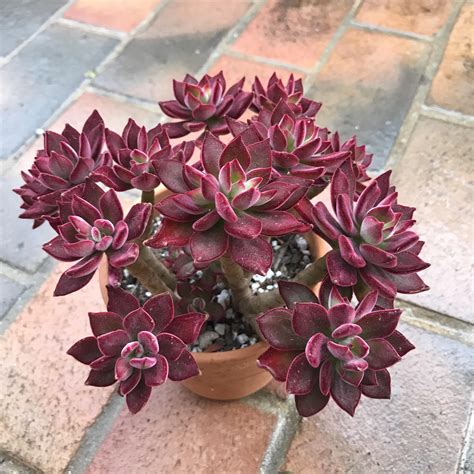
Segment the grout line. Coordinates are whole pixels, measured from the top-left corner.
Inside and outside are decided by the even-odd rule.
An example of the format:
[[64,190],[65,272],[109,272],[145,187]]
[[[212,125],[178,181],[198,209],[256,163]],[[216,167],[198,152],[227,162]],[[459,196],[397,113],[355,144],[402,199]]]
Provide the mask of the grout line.
[[225,51],[228,45],[232,44],[235,40],[245,28],[253,19],[257,14],[265,3],[266,0],[254,0],[252,5],[235,25],[231,28],[214,49],[195,76],[200,77],[209,71]]
[[115,92],[94,84],[95,85],[91,84],[87,86],[85,91],[98,95],[111,98],[118,102],[132,104],[148,111],[156,113],[157,117],[163,115],[158,106],[158,102],[145,100],[124,94]]
[[56,265],[54,261],[50,258],[47,258],[40,266],[34,274],[29,276],[27,285],[30,285],[19,297],[7,313],[0,321],[0,336],[4,334],[16,319],[23,309],[38,292],[45,280],[49,277]]
[[55,22],[58,24],[73,28],[82,30],[91,33],[99,35],[113,38],[121,40],[126,37],[128,33],[117,30],[110,29],[70,19],[66,18],[60,18]]
[[444,55],[445,50],[448,44],[450,34],[454,26],[459,15],[464,2],[455,2],[451,12],[447,20],[434,41],[432,43],[432,49],[425,69],[423,78],[420,82],[409,110],[406,115],[395,142],[392,147],[389,158],[385,164],[384,170],[392,169],[403,155],[408,144],[408,141],[413,132],[418,121],[423,104],[425,103],[431,88],[432,81],[440,65]]
[[[30,284],[31,277],[36,274],[36,270],[30,272],[24,269],[15,267],[9,263],[1,259],[0,260],[0,274],[18,283],[26,286]],[[45,262],[41,262],[40,265],[41,266]],[[45,253],[45,259],[48,257]]]
[[349,11],[344,18],[326,46],[323,52],[314,65],[310,70],[310,72],[304,83],[305,89],[309,90],[314,83],[315,76],[318,74],[327,63],[338,42],[350,27],[351,22],[357,13],[362,4],[363,0],[356,0]]
[[6,56],[0,58],[0,67],[6,64],[14,57],[20,52],[32,41],[58,19],[62,17],[63,13],[73,4],[75,0],[68,0],[66,4],[62,7],[57,10],[30,36]]
[[19,471],[4,471],[5,470],[0,471],[1,474],[44,474],[40,469],[26,461],[15,453],[12,452],[8,449],[2,448],[0,451],[0,457],[6,457],[6,459],[13,462],[18,465],[14,467],[22,467]]
[[279,413],[277,421],[262,460],[259,472],[262,474],[273,474],[279,472],[282,465],[285,463],[287,454],[291,446],[293,440],[297,432],[301,418],[296,410],[293,395],[285,403],[284,408]]
[[474,465],[470,465],[471,462],[474,462],[474,459],[469,459],[470,451],[474,449],[472,445],[474,437],[474,413],[473,409],[474,401],[474,392],[471,392],[470,414],[464,431],[463,430],[464,437],[463,446],[461,450],[458,463],[455,471],[460,474],[472,474],[474,469]]
[[267,58],[262,56],[254,55],[233,50],[228,46],[224,48],[223,54],[234,57],[235,58],[262,64],[288,70],[294,72],[306,75],[310,74],[310,70],[288,63],[280,61]]
[[403,309],[402,320],[412,325],[434,333],[442,335],[474,347],[474,325],[462,320],[407,302],[403,300],[397,299],[400,309]]
[[432,118],[451,123],[458,125],[474,127],[474,116],[464,114],[456,111],[445,109],[441,107],[437,106],[433,106],[422,104],[421,107],[420,114],[426,117]]
[[385,27],[362,22],[355,20],[351,20],[350,25],[351,26],[357,29],[372,32],[377,32],[382,33],[388,35],[395,36],[407,39],[413,39],[418,41],[427,42],[433,42],[433,38],[430,36],[415,33],[411,32],[394,29]]
[[86,430],[81,440],[78,448],[63,473],[72,474],[81,474],[85,473],[96,454],[99,448],[112,428],[114,421],[116,420],[124,406],[124,398],[120,396],[114,391],[108,401],[92,424]]

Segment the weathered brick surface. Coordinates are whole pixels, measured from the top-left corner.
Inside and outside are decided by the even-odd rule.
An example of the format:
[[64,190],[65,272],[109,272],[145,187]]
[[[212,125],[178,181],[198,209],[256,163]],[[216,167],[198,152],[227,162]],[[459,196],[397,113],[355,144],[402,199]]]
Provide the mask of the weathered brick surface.
[[25,286],[15,281],[4,275],[0,275],[0,320],[1,320],[21,295],[25,289]]
[[402,330],[418,348],[391,369],[392,379],[392,397],[391,401],[383,400],[363,399],[353,419],[332,403],[323,412],[308,420],[304,420],[301,430],[292,444],[284,470],[300,474],[361,472],[378,474],[382,472],[412,473],[419,472],[454,473],[463,444],[463,436],[469,411],[472,376],[473,349],[446,338],[404,325]]
[[3,0],[0,3],[0,29],[2,36],[0,43],[0,56],[5,56],[9,54],[26,40],[61,7],[66,4],[66,0],[43,0],[39,2],[35,0],[23,0],[19,2],[16,0]]
[[44,225],[37,229],[32,230],[32,221],[17,218],[21,211],[20,207],[22,200],[11,190],[22,184],[21,177],[18,175],[11,178],[0,177],[0,222],[7,224],[0,231],[1,240],[0,251],[0,259],[10,265],[21,269],[31,273],[37,271],[42,262],[47,258],[47,254],[41,249],[42,244],[46,242],[55,235],[48,225]]
[[393,177],[398,189],[401,202],[417,206],[415,217],[418,221],[417,229],[426,243],[422,256],[433,265],[423,273],[423,277],[431,288],[429,292],[403,297],[424,306],[474,323],[472,292],[471,283],[469,277],[472,273],[472,263],[469,257],[472,253],[472,225],[474,218],[472,208],[472,189],[474,142],[472,129],[426,118],[422,118],[416,126],[404,157],[396,164]]
[[133,29],[151,13],[155,7],[159,4],[159,0],[122,0],[118,2],[115,0],[76,0],[65,13],[64,17],[70,19],[99,26],[127,32]]
[[370,32],[349,30],[336,46],[329,61],[318,75],[310,92],[311,97],[323,103],[323,107],[318,115],[318,121],[321,125],[338,130],[345,139],[357,133],[359,141],[368,145],[369,150],[374,153],[373,168],[380,169],[386,161],[412,100],[423,72],[426,60],[427,46],[420,42]]
[[131,415],[124,410],[114,425],[88,470],[90,474],[101,473],[107,474],[127,472],[131,474],[174,473],[250,473],[257,472],[275,422],[274,416],[265,414],[239,402],[222,402],[212,401],[197,397],[178,384],[170,382],[155,390],[148,405],[137,415]]
[[393,29],[425,35],[435,35],[443,25],[448,17],[455,0],[419,0],[415,1],[409,0],[365,0],[355,19],[362,22]]
[[349,0],[314,1],[288,0],[269,0],[236,41],[233,48],[239,51],[281,61],[303,67],[310,68],[314,66],[344,17],[351,7],[353,2]]
[[65,297],[54,299],[52,294],[60,274],[60,269],[56,269],[15,321],[0,338],[0,359],[2,363],[0,374],[0,450],[12,452],[29,464],[49,473],[62,473],[75,451],[86,429],[96,419],[112,390],[83,386],[89,370],[64,352],[75,342],[90,333],[87,311],[101,311],[103,306],[96,277],[84,290]]
[[172,96],[172,78],[182,79],[186,73],[196,73],[222,38],[247,10],[249,3],[245,1],[229,2],[216,2],[209,0],[200,1],[198,8],[193,0],[172,1],[163,9],[150,27],[130,42],[121,54],[95,82],[104,88],[151,101],[166,99]]
[[430,98],[430,102],[443,107],[468,114],[474,115],[474,57],[473,42],[474,20],[474,3],[468,1],[463,8],[455,26],[452,32],[441,64],[433,82]]
[[7,64],[0,69],[0,81],[2,85],[2,100],[0,108],[2,124],[2,139],[0,143],[0,159],[4,159],[17,150],[40,127],[83,81],[85,72],[96,67],[100,63],[116,44],[116,40],[59,25],[52,25],[34,39],[17,55]]

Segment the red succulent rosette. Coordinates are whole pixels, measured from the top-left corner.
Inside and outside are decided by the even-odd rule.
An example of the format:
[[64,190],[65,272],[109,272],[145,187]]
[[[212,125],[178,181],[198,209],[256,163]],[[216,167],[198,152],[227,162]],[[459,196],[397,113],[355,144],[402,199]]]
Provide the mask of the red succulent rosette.
[[321,192],[327,185],[331,176],[346,160],[352,156],[350,149],[334,151],[328,130],[317,126],[313,119],[303,118],[297,119],[287,105],[282,102],[273,111],[270,118],[270,128],[257,120],[251,120],[246,123],[228,119],[228,125],[234,137],[240,136],[247,145],[269,138],[272,156],[272,172],[274,177],[291,175],[304,178],[313,181],[307,195],[312,197]]
[[243,91],[244,78],[226,90],[226,83],[222,71],[214,76],[204,75],[200,81],[187,74],[182,82],[173,80],[175,100],[165,101],[159,103],[162,110],[167,116],[181,120],[177,122],[167,123],[165,127],[171,138],[183,137],[189,133],[207,129],[217,135],[229,132],[224,117],[238,118],[246,111],[254,95]]
[[147,131],[145,127],[138,126],[134,120],[129,119],[121,135],[116,133],[109,129],[105,130],[106,143],[112,159],[111,164],[99,168],[93,173],[93,178],[100,182],[117,191],[123,191],[135,188],[142,191],[153,191],[161,182],[156,173],[155,164],[160,160],[173,158],[185,162],[191,157],[194,149],[194,142],[184,142],[176,147],[171,147],[167,133],[161,124]]
[[81,132],[67,124],[61,134],[50,131],[44,132],[44,148],[38,151],[31,169],[21,173],[25,184],[14,190],[24,200],[21,207],[25,211],[18,217],[34,220],[33,228],[39,227],[46,219],[54,228],[58,223],[58,200],[62,193],[81,185],[92,172],[99,167],[108,164],[108,157],[102,153],[104,138],[104,123],[102,117],[95,109],[84,124]]
[[104,254],[107,255],[110,275],[116,274],[118,269],[123,268],[135,262],[138,258],[139,248],[133,241],[142,235],[147,225],[151,212],[151,204],[145,203],[135,204],[125,217],[122,207],[115,191],[111,190],[105,192],[96,186],[87,188],[91,190],[87,195],[74,194],[70,200],[59,204],[63,209],[61,214],[67,219],[57,228],[59,235],[44,245],[43,249],[51,256],[61,261],[72,262],[79,261],[63,273],[54,292],[55,296],[61,296],[74,292],[86,285],[92,278],[100,263]]
[[117,382],[120,395],[125,396],[128,408],[133,413],[140,411],[148,401],[152,388],[162,385],[166,380],[181,381],[199,374],[199,369],[187,346],[196,340],[206,319],[206,315],[199,313],[189,313],[175,316],[172,297],[167,293],[156,295],[146,301],[142,307],[134,296],[122,289],[109,286],[107,312],[88,313],[93,336],[89,336],[78,341],[68,350],[68,354],[90,367],[90,372],[85,384],[100,387],[109,386]]
[[228,253],[232,260],[246,270],[264,275],[272,264],[272,249],[265,236],[280,236],[288,233],[308,231],[309,227],[289,212],[306,193],[310,181],[297,177],[287,176],[271,181],[271,152],[267,139],[248,146],[238,137],[226,145],[209,132],[202,143],[201,169],[169,160],[158,164],[158,173],[163,184],[175,194],[158,203],[155,208],[164,217],[161,228],[146,244],[154,248],[189,245],[191,254],[195,262],[200,265],[209,264]]
[[372,289],[379,291],[379,306],[391,307],[397,292],[410,294],[425,291],[429,288],[416,273],[430,266],[418,256],[424,243],[412,229],[415,222],[412,218],[415,209],[398,204],[398,195],[389,182],[390,172],[386,172],[370,182],[358,196],[356,192],[356,180],[350,165],[335,172],[331,185],[332,214],[323,202],[318,202],[313,209],[314,231],[323,237],[334,248],[326,257],[327,269],[331,283],[336,286],[354,289],[359,299]]
[[286,307],[271,309],[257,318],[258,325],[270,348],[258,358],[258,364],[269,371],[277,381],[285,382],[287,393],[294,394],[297,409],[301,416],[311,416],[322,410],[331,398],[345,411],[353,416],[362,395],[372,398],[390,398],[390,375],[387,368],[399,361],[401,357],[415,347],[396,329],[401,311],[392,309],[374,310],[377,299],[377,292],[370,292],[355,308],[333,288],[327,307],[322,306],[314,293],[304,285],[288,282],[280,282],[279,288]]
[[288,107],[296,118],[314,118],[320,109],[322,104],[307,98],[303,96],[304,92],[302,79],[295,80],[293,74],[291,74],[286,85],[274,72],[268,81],[266,89],[263,85],[260,79],[256,76],[252,88],[254,96],[250,109],[258,113],[258,120],[268,126],[271,124],[270,117],[277,106],[284,104]]

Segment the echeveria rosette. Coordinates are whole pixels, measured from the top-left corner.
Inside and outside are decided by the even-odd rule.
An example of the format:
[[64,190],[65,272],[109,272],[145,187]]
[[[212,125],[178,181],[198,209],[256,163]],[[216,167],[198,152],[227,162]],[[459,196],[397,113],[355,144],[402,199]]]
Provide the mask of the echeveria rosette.
[[139,253],[139,245],[133,241],[142,235],[147,225],[151,212],[151,203],[140,203],[133,206],[125,217],[119,200],[114,190],[104,191],[100,189],[89,195],[89,202],[79,195],[74,195],[70,201],[59,205],[65,207],[64,213],[68,219],[57,228],[59,235],[44,245],[43,249],[50,255],[59,260],[68,262],[79,261],[62,274],[54,292],[54,296],[62,296],[73,292],[85,286],[92,278],[99,265],[104,253],[107,257],[110,278],[118,277],[119,269],[129,266],[137,260]]
[[101,167],[94,172],[93,178],[100,182],[117,191],[123,191],[135,188],[146,192],[154,190],[160,183],[154,164],[160,160],[171,158],[186,161],[191,157],[195,145],[191,142],[185,142],[175,147],[171,147],[168,135],[161,124],[147,131],[144,126],[140,127],[130,118],[121,135],[109,129],[105,129],[105,137],[108,150],[113,160],[111,165]]
[[38,151],[30,171],[21,173],[25,184],[14,191],[21,196],[23,203],[21,207],[25,211],[20,214],[20,218],[34,219],[33,228],[39,227],[46,219],[55,228],[58,224],[58,200],[63,193],[77,186],[81,186],[94,170],[108,163],[108,158],[102,151],[104,140],[104,123],[102,117],[95,109],[84,124],[81,132],[67,124],[61,134],[50,131],[44,132],[44,148]]
[[68,354],[90,367],[90,373],[85,383],[92,386],[105,387],[117,382],[120,395],[125,396],[128,408],[133,413],[140,411],[148,401],[153,387],[161,386],[166,380],[179,381],[199,375],[199,369],[187,346],[196,340],[206,319],[206,315],[194,312],[175,316],[173,302],[169,292],[154,296],[145,302],[142,308],[136,297],[121,289],[108,286],[108,312],[88,313],[93,336],[86,337],[77,342],[68,350]]
[[[352,172],[356,180],[356,192],[361,192],[364,188],[363,183],[369,180],[369,176],[367,174],[367,170],[371,164],[373,155],[367,152],[365,145],[358,145],[357,140],[355,136],[341,143],[339,133],[335,132],[328,138],[329,146],[326,152],[330,154],[340,154],[347,153],[350,157],[350,164],[352,168]],[[321,190],[325,189],[330,182],[335,172],[343,163],[333,164],[337,166],[327,166],[324,175],[314,185]]]
[[430,265],[419,257],[423,243],[412,229],[415,222],[412,218],[415,209],[398,204],[395,188],[389,184],[390,172],[386,172],[370,182],[360,194],[356,195],[356,181],[350,167],[346,174],[340,168],[335,174],[331,183],[331,199],[334,213],[331,214],[324,203],[320,202],[313,207],[314,231],[326,239],[333,249],[326,257],[328,275],[332,284],[341,287],[354,288],[356,295],[360,300],[371,289],[379,291],[379,306],[391,307],[398,292],[412,294],[427,290],[427,286],[417,273]]
[[228,253],[232,260],[246,270],[264,275],[272,264],[272,249],[266,237],[306,231],[310,228],[289,212],[304,195],[310,182],[302,178],[288,176],[271,181],[271,152],[267,139],[248,146],[238,137],[226,145],[208,132],[202,146],[201,169],[170,161],[160,163],[158,168],[160,179],[167,188],[176,193],[154,206],[164,218],[158,233],[145,243],[151,247],[178,246],[188,245],[194,261],[199,265],[209,264]]
[[159,103],[162,110],[167,116],[181,120],[177,122],[167,123],[165,127],[170,137],[175,138],[182,137],[190,133],[206,129],[217,135],[228,133],[225,117],[230,117],[236,119],[240,117],[247,109],[253,98],[253,94],[242,90],[244,78],[226,90],[226,83],[222,71],[214,76],[204,75],[200,81],[187,74],[182,82],[174,80],[173,84],[175,100],[165,101]]
[[329,137],[330,132],[325,128],[318,127],[312,119],[304,118],[296,119],[291,109],[283,103],[272,112],[270,120],[271,126],[267,127],[262,122],[255,120],[250,121],[246,124],[234,120],[228,119],[229,128],[234,136],[240,136],[247,145],[268,138],[272,152],[272,165],[274,177],[289,175],[296,176],[311,180],[312,184],[309,190],[309,197],[313,197],[326,187],[323,177],[331,174],[342,165],[351,154],[350,150],[333,151]]
[[322,306],[312,291],[303,285],[289,282],[280,282],[280,293],[287,307],[271,309],[257,318],[258,325],[270,348],[258,358],[258,364],[269,371],[276,380],[286,383],[287,393],[294,394],[297,409],[301,416],[311,416],[322,410],[331,398],[345,411],[353,416],[362,394],[371,398],[390,399],[391,379],[387,369],[415,347],[396,329],[402,310],[387,309],[373,311],[377,300],[377,292],[370,292],[355,308],[333,288],[329,308]]
[[252,87],[254,98],[252,103],[250,109],[258,113],[258,120],[267,125],[271,125],[270,117],[277,106],[284,104],[289,108],[296,118],[314,118],[320,109],[322,104],[304,97],[304,92],[302,79],[295,80],[293,74],[291,74],[286,85],[274,72],[268,81],[266,89],[263,85],[260,79],[256,76]]

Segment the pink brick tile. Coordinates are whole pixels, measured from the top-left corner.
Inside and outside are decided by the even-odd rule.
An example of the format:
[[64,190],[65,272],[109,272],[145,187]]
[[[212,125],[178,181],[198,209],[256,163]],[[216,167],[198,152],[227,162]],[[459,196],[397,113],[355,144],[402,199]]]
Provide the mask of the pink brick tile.
[[469,277],[472,273],[472,262],[469,257],[472,253],[472,225],[474,218],[472,203],[472,158],[474,154],[474,137],[472,129],[431,119],[422,118],[415,128],[403,158],[395,164],[393,179],[400,196],[400,202],[416,206],[417,229],[425,243],[421,256],[432,265],[421,275],[432,290],[414,295],[400,295],[405,299],[439,312],[474,323],[472,285]]
[[98,26],[127,32],[133,29],[152,12],[155,7],[159,4],[159,0],[76,0],[65,13],[63,17]]
[[262,56],[302,67],[311,68],[320,56],[351,6],[353,2],[349,0],[334,0],[322,2],[269,0],[240,36],[234,44],[233,49],[250,54]]
[[429,102],[467,114],[474,115],[474,50],[473,41],[474,37],[473,33],[474,29],[474,3],[468,1],[463,8],[455,26],[452,32],[441,64],[432,85]]
[[178,384],[168,383],[155,390],[148,405],[138,415],[131,415],[125,410],[117,420],[89,468],[89,474],[109,474],[123,473],[138,474],[171,473],[175,474],[188,473],[205,474],[221,473],[244,474],[257,472],[272,431],[275,420],[274,416],[262,413],[253,408],[238,402],[216,402],[197,397]]
[[53,298],[52,294],[61,271],[58,267],[0,339],[0,359],[2,363],[0,374],[0,449],[11,453],[45,472],[52,473],[62,472],[77,449],[85,431],[99,414],[112,390],[84,386],[88,369],[66,354],[66,350],[77,340],[89,334],[87,311],[102,311],[103,306],[96,278],[83,290],[66,297]]
[[425,35],[433,35],[437,33],[447,19],[454,2],[449,0],[365,0],[355,20],[375,25]]
[[321,413],[303,421],[299,434],[295,438],[288,454],[287,463],[281,470],[297,474],[336,473],[360,473],[369,474],[392,473],[454,473],[464,441],[464,431],[470,408],[470,381],[472,377],[472,365],[473,349],[446,338],[404,325],[402,331],[418,347],[390,370],[392,377],[392,400],[363,399],[353,418],[340,410],[333,401]]

